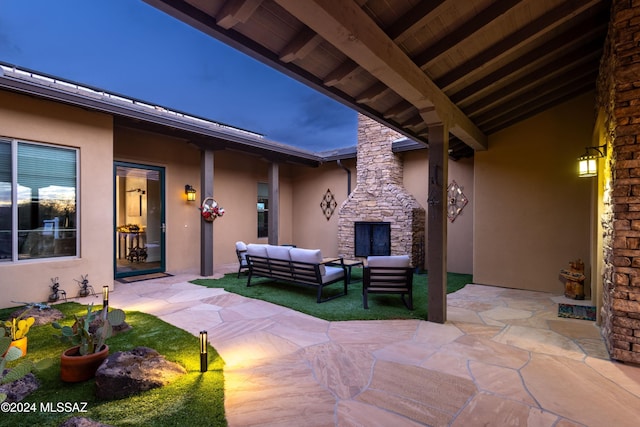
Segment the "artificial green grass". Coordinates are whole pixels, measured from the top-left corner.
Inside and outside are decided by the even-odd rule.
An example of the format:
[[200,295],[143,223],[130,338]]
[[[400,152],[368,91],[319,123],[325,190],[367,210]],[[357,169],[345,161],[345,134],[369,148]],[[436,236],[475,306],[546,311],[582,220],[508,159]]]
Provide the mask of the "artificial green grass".
[[[362,268],[354,268],[347,295],[322,303],[316,303],[316,289],[311,287],[288,284],[260,278],[252,279],[252,287],[246,287],[247,276],[242,274],[238,280],[237,274],[228,274],[219,279],[197,279],[192,283],[215,288],[223,288],[227,291],[248,297],[270,302],[329,321],[360,320],[413,319],[427,320],[427,290],[428,274],[414,274],[413,291],[413,302],[414,310],[410,311],[404,306],[399,295],[370,295],[368,299],[369,309],[364,310],[362,299]],[[455,292],[472,282],[472,276],[467,274],[448,273],[447,280],[447,293]],[[338,283],[325,288],[326,295],[342,292],[342,284]]]
[[[50,325],[33,326],[29,332],[28,351],[25,357],[35,361],[52,358],[55,362],[48,368],[36,373],[41,385],[39,389],[21,402],[22,412],[9,414],[5,409],[0,416],[0,426],[57,426],[72,416],[82,416],[107,424],[117,426],[182,426],[187,423],[192,425],[225,426],[223,361],[213,348],[209,347],[209,371],[200,374],[199,339],[187,332],[148,314],[137,312],[127,312],[126,321],[132,326],[132,330],[116,335],[108,340],[110,352],[130,350],[140,345],[155,349],[168,360],[180,364],[187,370],[187,374],[168,385],[127,398],[110,401],[100,401],[95,396],[95,383],[92,379],[81,383],[64,383],[59,379],[60,371],[59,356],[68,346],[53,337],[59,332]],[[62,324],[73,324],[73,313],[80,315],[86,313],[86,306],[76,303],[65,303],[54,306],[67,316]],[[72,405],[86,402],[86,413],[42,411],[41,404],[56,408],[58,402],[68,402]],[[13,309],[0,310],[0,319],[7,319]],[[18,362],[9,362],[9,367]],[[27,412],[24,408],[36,410]]]

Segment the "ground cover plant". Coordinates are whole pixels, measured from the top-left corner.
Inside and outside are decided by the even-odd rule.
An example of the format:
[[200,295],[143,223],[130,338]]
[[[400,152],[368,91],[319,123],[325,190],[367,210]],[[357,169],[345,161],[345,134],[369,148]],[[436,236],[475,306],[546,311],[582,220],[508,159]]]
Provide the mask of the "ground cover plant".
[[[59,333],[51,325],[33,326],[30,331],[27,358],[37,361],[52,357],[54,363],[48,368],[36,373],[41,385],[38,390],[23,400],[23,409],[27,406],[35,411],[12,413],[3,410],[0,416],[0,426],[57,426],[72,416],[82,416],[107,424],[117,426],[181,426],[186,424],[214,426],[225,426],[223,361],[213,348],[209,346],[209,371],[200,374],[199,342],[198,338],[155,317],[144,313],[126,311],[126,320],[133,328],[108,340],[110,352],[130,350],[138,346],[154,348],[168,360],[178,363],[187,369],[187,374],[169,385],[120,400],[102,401],[95,398],[95,382],[91,380],[79,383],[65,383],[60,380],[59,358],[61,353],[67,346],[53,336]],[[65,303],[54,306],[66,314],[62,324],[73,324],[73,313],[80,315],[86,312],[86,306],[78,303]],[[0,319],[6,319],[14,309],[2,309],[0,313]],[[65,409],[83,409],[84,403],[86,412],[72,412]],[[63,411],[56,411],[61,401]]]
[[[408,310],[402,302],[399,295],[369,295],[369,309],[365,310],[362,303],[362,268],[353,268],[351,283],[348,288],[348,294],[317,305],[315,296],[316,288],[275,282],[270,279],[251,279],[252,287],[246,287],[247,275],[228,274],[219,279],[197,279],[192,282],[206,287],[223,288],[227,291],[248,297],[270,302],[329,321],[361,320],[410,319],[427,320],[427,310],[428,294],[427,290],[428,274],[424,273],[414,273],[413,292],[414,311]],[[468,284],[472,283],[472,276],[467,274],[447,273],[447,293],[455,292]],[[326,291],[340,292],[342,288],[341,283],[327,287]]]

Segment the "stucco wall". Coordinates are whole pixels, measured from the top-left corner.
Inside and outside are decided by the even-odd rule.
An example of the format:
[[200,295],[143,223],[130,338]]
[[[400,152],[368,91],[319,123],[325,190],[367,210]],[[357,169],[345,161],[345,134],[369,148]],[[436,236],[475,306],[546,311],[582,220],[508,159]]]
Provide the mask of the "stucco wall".
[[[257,187],[259,182],[268,184],[268,175],[269,163],[259,158],[250,156],[235,152],[222,151],[215,153],[214,192],[215,199],[226,209],[225,216],[214,223],[214,269],[230,265],[237,266],[237,259],[235,253],[235,242],[241,240],[247,243],[267,243],[267,238],[257,238]],[[288,165],[279,165],[279,187],[280,198],[279,217],[279,244],[287,244],[293,240],[292,223],[292,187]]]
[[476,283],[560,293],[565,290],[558,278],[559,270],[567,267],[569,261],[582,258],[589,272],[590,248],[591,179],[577,178],[577,158],[584,153],[584,147],[591,144],[594,119],[594,93],[589,93],[555,107],[489,137],[489,150],[475,153],[474,265],[473,276]]
[[[347,173],[335,162],[329,162],[318,168],[309,168],[297,167],[293,168],[293,224],[294,236],[293,243],[301,247],[319,248],[329,256],[337,254],[338,246],[337,236],[338,224],[337,210],[328,222],[319,207],[322,197],[329,188],[333,194],[339,207],[347,197]],[[448,223],[448,272],[473,274],[473,205],[474,201],[473,180],[473,158],[449,162],[449,181],[456,180],[469,200],[461,215],[452,223]],[[403,162],[404,174],[403,185],[418,201],[423,206],[427,206],[428,158],[428,149],[400,153]],[[343,165],[350,169],[352,189],[356,186],[355,180],[356,174],[355,159],[342,160]]]
[[[335,162],[328,162],[317,168],[294,167],[292,171],[293,179],[293,227],[294,231],[292,243],[300,247],[321,249],[325,256],[338,256],[338,212],[340,205],[347,199],[348,173]],[[325,216],[320,205],[327,190],[331,191],[337,203],[334,213],[328,221]],[[356,176],[355,159],[341,161],[343,165],[351,170],[351,187],[355,189],[355,180]]]
[[[166,184],[166,270],[173,273],[184,272],[200,274],[200,228],[202,220],[198,208],[203,198],[200,177],[200,150],[184,141],[159,135],[119,128],[116,132],[115,160],[165,167]],[[235,152],[215,151],[214,156],[214,198],[226,211],[225,215],[213,223],[214,242],[214,270],[236,266],[235,242],[241,240],[247,243],[257,242],[266,243],[266,238],[257,239],[257,182],[267,182],[269,163],[254,157]],[[292,240],[291,201],[291,186],[288,167],[280,166],[280,241],[285,244]],[[185,184],[191,184],[197,191],[196,202],[187,202],[184,193]]]
[[113,143],[112,120],[110,116],[6,92],[0,91],[0,135],[4,137],[54,144],[62,146],[79,148],[80,173],[79,180],[78,208],[80,224],[80,256],[76,258],[38,260],[0,263],[0,308],[15,305],[12,301],[32,302],[46,301],[50,292],[51,278],[58,277],[61,289],[65,289],[69,297],[77,295],[78,285],[73,279],[81,280],[81,275],[88,275],[89,282],[96,290],[113,283],[113,211],[111,204],[113,189]]
[[[473,217],[474,203],[473,158],[455,161],[449,160],[448,165],[449,184],[455,180],[461,188],[468,201],[461,213],[453,222],[447,222],[447,271],[456,273],[473,274]],[[414,195],[420,204],[427,209],[428,186],[428,149],[402,153],[404,164],[404,185],[407,190]]]

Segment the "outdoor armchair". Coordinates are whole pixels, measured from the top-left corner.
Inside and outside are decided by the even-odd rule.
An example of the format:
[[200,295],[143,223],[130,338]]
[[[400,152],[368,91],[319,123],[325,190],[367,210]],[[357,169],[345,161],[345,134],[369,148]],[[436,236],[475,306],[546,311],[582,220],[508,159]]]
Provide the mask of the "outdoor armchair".
[[413,278],[413,269],[410,265],[410,258],[406,255],[398,256],[368,256],[367,263],[363,270],[363,307],[368,310],[368,298],[369,294],[400,294],[403,302],[408,309],[413,310],[412,292]]
[[248,263],[246,259],[247,245],[243,241],[239,241],[235,243],[236,249],[236,254],[238,259],[239,265],[238,273],[237,277],[240,278],[241,271],[248,271],[249,267]]

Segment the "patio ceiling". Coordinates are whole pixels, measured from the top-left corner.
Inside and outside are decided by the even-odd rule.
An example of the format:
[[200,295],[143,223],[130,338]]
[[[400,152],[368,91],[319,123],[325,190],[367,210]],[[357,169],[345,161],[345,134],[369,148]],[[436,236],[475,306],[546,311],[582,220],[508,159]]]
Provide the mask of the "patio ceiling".
[[449,127],[451,158],[471,157],[475,150],[487,150],[487,136],[569,99],[594,89],[609,19],[610,0],[267,0],[144,0],[149,4],[355,109],[381,122],[414,140],[428,145],[428,125],[443,122]]

